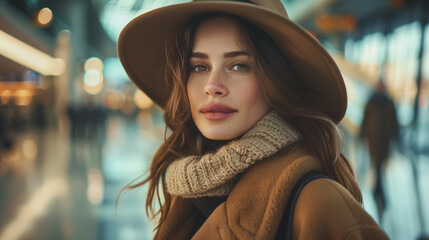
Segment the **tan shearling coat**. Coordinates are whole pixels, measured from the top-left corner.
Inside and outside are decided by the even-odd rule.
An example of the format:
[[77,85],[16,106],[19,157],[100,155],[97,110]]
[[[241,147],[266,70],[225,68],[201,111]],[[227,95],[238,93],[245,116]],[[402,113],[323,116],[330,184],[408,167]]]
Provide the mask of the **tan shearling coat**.
[[[306,173],[312,170],[320,170],[319,161],[314,157],[300,150],[282,150],[274,156],[259,162],[255,164],[244,172],[225,202],[218,206],[194,236],[190,236],[196,219],[199,213],[189,199],[173,196],[170,211],[166,219],[161,225],[154,238],[158,240],[180,240],[184,239],[203,240],[219,239],[226,240],[235,239],[258,240],[273,240],[279,228],[284,226],[279,226],[290,192],[297,181]],[[318,239],[353,240],[373,239],[382,240],[389,238],[346,189],[336,182],[325,178],[312,181],[304,188],[299,197],[295,209],[293,221],[293,239],[312,240]]]

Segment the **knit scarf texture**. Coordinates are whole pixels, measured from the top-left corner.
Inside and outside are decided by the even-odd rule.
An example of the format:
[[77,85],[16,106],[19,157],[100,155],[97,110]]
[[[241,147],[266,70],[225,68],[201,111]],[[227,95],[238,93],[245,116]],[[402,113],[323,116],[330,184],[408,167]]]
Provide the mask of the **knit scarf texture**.
[[300,139],[300,135],[296,131],[286,124],[276,112],[272,111],[263,117],[247,132],[241,138],[232,141],[222,147],[215,152],[199,156],[188,156],[177,160],[171,163],[167,169],[167,189],[170,194],[185,197],[192,198],[212,196],[224,196],[229,195],[236,181],[239,174],[257,162],[267,158],[271,156],[283,148],[294,143]]

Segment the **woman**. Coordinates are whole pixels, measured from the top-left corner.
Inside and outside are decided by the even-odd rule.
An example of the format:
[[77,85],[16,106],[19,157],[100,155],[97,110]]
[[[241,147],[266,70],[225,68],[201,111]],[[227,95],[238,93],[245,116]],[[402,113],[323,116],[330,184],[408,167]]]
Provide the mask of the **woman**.
[[[289,20],[281,1],[198,1],[161,8],[139,16],[126,26],[119,39],[118,50],[121,61],[133,82],[164,109],[165,121],[171,131],[154,156],[148,177],[142,182],[127,186],[132,189],[149,182],[146,207],[153,215],[153,206],[158,202],[161,206],[155,239],[285,239],[289,234],[294,239],[388,239],[384,233],[360,205],[362,198],[348,161],[341,153],[341,140],[337,125],[344,115],[346,107],[346,92],[340,72],[326,51],[307,33]],[[296,194],[294,188],[303,176],[315,171],[322,173],[331,179],[323,177],[311,181]],[[295,206],[291,202],[292,196],[299,196]]]

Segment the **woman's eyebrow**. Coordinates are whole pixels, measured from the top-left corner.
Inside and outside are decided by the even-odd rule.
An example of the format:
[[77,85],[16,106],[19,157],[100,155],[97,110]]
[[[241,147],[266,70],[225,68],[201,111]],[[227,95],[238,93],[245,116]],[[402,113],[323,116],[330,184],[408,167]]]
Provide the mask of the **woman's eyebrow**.
[[191,58],[199,58],[208,59],[208,55],[204,53],[198,52],[194,52],[191,54]]
[[228,52],[224,54],[225,59],[226,58],[230,58],[240,56],[248,56],[248,53],[244,51],[235,51],[231,52]]
[[[248,53],[244,51],[232,51],[234,52],[230,52],[224,53],[224,57],[227,58],[231,58],[239,56],[248,56]],[[197,58],[208,59],[208,55],[204,53],[200,52],[194,52],[191,54],[191,58]]]

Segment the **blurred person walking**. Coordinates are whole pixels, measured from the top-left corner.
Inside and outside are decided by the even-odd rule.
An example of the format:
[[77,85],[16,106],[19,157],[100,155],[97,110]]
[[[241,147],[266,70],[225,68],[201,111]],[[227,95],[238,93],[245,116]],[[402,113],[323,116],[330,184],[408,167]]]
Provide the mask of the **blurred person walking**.
[[395,106],[393,101],[389,96],[386,90],[385,84],[381,81],[379,81],[372,96],[370,98],[366,105],[361,128],[361,136],[365,142],[368,148],[372,167],[375,171],[375,185],[373,189],[373,193],[377,206],[378,213],[380,224],[387,202],[382,181],[383,171],[390,154],[392,144],[397,142],[399,133],[399,126],[396,114]]

